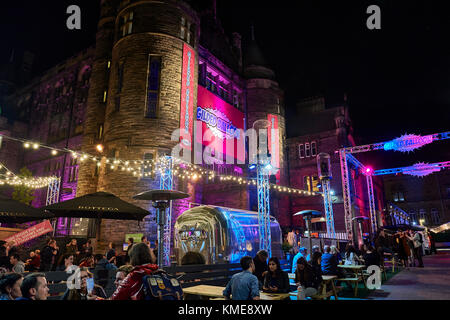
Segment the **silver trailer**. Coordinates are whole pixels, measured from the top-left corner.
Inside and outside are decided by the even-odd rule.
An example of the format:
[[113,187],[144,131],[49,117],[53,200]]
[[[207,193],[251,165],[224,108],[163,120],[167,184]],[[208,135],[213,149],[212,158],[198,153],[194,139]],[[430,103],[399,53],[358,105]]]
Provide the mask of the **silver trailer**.
[[[186,211],[177,218],[174,230],[174,249],[177,263],[180,264],[183,257],[186,253],[191,251],[201,253],[204,257],[207,264],[212,264],[228,262],[233,263],[238,263],[242,257],[248,255],[254,257],[259,249],[258,212],[214,206],[199,206]],[[271,230],[272,256],[282,259],[282,239],[281,230],[279,224],[275,218],[271,216]]]

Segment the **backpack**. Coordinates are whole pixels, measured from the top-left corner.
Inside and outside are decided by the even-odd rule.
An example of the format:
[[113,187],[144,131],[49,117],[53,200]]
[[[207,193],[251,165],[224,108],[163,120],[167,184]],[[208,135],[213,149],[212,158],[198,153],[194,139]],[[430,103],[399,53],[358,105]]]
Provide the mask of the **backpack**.
[[183,300],[183,291],[180,283],[175,277],[168,275],[165,271],[161,270],[156,270],[153,274],[149,275],[143,277],[143,285],[145,300]]

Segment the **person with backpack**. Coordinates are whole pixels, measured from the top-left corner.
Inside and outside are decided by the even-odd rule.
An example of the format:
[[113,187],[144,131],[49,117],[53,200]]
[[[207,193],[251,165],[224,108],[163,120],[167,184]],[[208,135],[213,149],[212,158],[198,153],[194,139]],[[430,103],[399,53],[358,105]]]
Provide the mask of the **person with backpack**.
[[156,263],[156,258],[152,250],[144,243],[140,243],[133,245],[129,251],[130,263],[134,268],[120,284],[119,286],[110,298],[112,300],[144,300],[145,298],[143,280],[145,276],[152,274],[159,269]]
[[421,268],[423,268],[424,267],[422,258],[423,254],[423,250],[422,248],[423,242],[423,238],[420,232],[416,231],[413,238],[408,238],[413,241],[414,247],[414,253],[415,259],[417,259],[419,263],[418,267]]

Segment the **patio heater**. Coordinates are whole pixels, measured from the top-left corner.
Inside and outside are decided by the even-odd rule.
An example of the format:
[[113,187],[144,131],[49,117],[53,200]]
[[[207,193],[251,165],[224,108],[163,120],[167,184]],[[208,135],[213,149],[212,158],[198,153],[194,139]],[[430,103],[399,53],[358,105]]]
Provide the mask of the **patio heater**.
[[158,252],[157,263],[159,267],[163,266],[164,261],[168,261],[170,256],[170,249],[168,250],[166,249],[170,247],[170,234],[165,236],[165,225],[172,222],[167,220],[166,211],[170,205],[170,201],[187,198],[191,195],[178,191],[170,190],[150,190],[137,195],[133,196],[133,199],[140,200],[149,200],[153,202],[153,207],[157,209],[158,240]]
[[306,227],[308,232],[309,244],[309,254],[311,254],[312,249],[312,245],[311,230],[310,232],[311,226],[311,219],[314,217],[318,217],[322,216],[322,213],[318,211],[312,210],[303,210],[305,211],[301,211],[294,214],[294,216],[302,215],[306,223]]
[[360,238],[359,245],[363,244],[363,231],[362,224],[364,220],[368,220],[369,218],[365,216],[360,216],[352,218],[353,221],[357,221],[359,226],[359,232]]

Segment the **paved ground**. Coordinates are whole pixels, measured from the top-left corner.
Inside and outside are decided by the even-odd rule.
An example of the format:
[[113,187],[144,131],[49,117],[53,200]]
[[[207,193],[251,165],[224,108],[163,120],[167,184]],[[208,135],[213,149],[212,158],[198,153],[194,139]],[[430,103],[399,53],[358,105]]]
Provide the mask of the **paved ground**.
[[375,300],[450,300],[450,254],[440,254],[424,257],[424,268],[409,268],[409,270],[404,270],[395,275],[381,286],[381,290],[376,290],[369,295],[366,299]]

